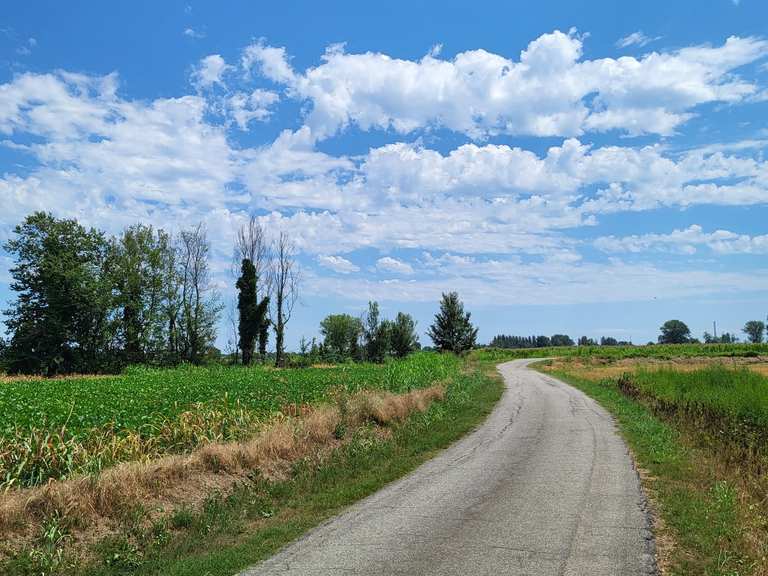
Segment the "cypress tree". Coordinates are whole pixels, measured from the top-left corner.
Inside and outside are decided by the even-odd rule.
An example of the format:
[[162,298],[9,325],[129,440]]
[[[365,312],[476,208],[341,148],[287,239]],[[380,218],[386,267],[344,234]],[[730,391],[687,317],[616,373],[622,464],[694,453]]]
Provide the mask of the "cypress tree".
[[249,365],[252,360],[256,340],[259,335],[260,326],[258,320],[258,308],[256,294],[256,271],[251,259],[242,259],[241,276],[237,281],[236,286],[239,292],[238,299],[239,323],[238,322],[239,344],[244,365]]

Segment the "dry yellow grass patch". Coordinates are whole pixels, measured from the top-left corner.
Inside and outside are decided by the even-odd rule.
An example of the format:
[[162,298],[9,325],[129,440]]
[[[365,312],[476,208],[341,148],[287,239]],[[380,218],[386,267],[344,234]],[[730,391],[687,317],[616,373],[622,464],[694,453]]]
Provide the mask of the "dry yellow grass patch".
[[429,388],[412,391],[404,394],[398,395],[382,391],[359,393],[351,398],[349,407],[352,420],[357,423],[371,420],[381,425],[385,425],[391,422],[404,420],[412,411],[424,412],[433,400],[443,400],[446,389],[438,384]]
[[285,479],[293,462],[305,458],[320,457],[343,442],[336,434],[342,424],[348,433],[368,422],[383,425],[406,418],[411,412],[427,410],[432,401],[444,398],[445,387],[437,385],[399,395],[376,391],[362,391],[345,398],[345,404],[295,407],[262,424],[251,438],[237,442],[211,442],[188,454],[161,457],[155,460],[130,462],[117,465],[96,476],[85,476],[63,481],[52,481],[42,487],[9,490],[0,495],[0,538],[7,543],[28,539],[45,519],[54,515],[68,520],[80,534],[78,540],[94,540],[96,533],[103,536],[105,528],[121,513],[140,503],[146,508],[169,510],[198,505],[215,489],[224,494],[255,474],[273,480]]
[[600,380],[608,378],[616,378],[624,374],[641,368],[650,369],[673,369],[680,372],[691,372],[715,365],[723,365],[727,367],[739,368],[743,367],[761,374],[768,376],[768,361],[765,357],[747,358],[707,357],[700,357],[673,359],[641,358],[631,358],[615,360],[609,360],[598,358],[569,358],[565,357],[551,360],[549,365],[543,365],[541,369],[545,371],[567,371],[575,376],[591,380]]
[[78,373],[49,377],[30,375],[11,375],[0,373],[0,384],[7,383],[30,382],[43,380],[47,381],[54,380],[82,379],[95,380],[110,378],[114,378],[114,375],[102,374],[76,374]]

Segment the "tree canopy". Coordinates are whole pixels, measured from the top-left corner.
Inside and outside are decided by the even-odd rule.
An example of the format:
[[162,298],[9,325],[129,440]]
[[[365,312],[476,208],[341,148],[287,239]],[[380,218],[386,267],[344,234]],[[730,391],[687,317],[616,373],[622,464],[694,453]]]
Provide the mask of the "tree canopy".
[[763,341],[766,326],[764,322],[757,320],[751,320],[746,322],[742,331],[746,334],[751,343],[762,343]]
[[362,359],[360,342],[363,332],[363,325],[360,319],[348,314],[331,314],[321,321],[321,333],[324,338],[323,344],[327,352],[336,355],[338,359],[350,358],[356,360]]
[[449,351],[459,354],[472,348],[476,345],[476,341],[478,329],[473,326],[470,319],[472,314],[464,311],[463,304],[456,292],[442,294],[439,313],[435,315],[435,320],[428,330],[428,334],[434,343],[436,348],[442,351]]
[[11,336],[5,356],[5,365],[9,372],[53,375],[61,373],[113,371],[130,362],[175,363],[183,360],[202,362],[213,344],[218,313],[217,296],[208,279],[208,244],[201,226],[181,232],[180,242],[174,243],[169,234],[143,225],[131,226],[118,237],[108,238],[103,231],[85,228],[74,219],[58,219],[49,213],[35,212],[19,224],[4,247],[14,261],[11,273],[16,298],[5,312],[6,324]]
[[691,335],[690,330],[686,324],[679,320],[674,319],[666,321],[660,328],[661,333],[658,339],[659,343],[666,344],[680,344],[689,342]]

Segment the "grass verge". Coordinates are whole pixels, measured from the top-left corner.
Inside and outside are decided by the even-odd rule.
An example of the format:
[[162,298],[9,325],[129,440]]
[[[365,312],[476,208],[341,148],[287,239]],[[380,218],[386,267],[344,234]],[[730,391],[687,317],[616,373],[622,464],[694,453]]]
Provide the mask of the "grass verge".
[[227,496],[212,494],[200,509],[180,509],[167,516],[138,507],[125,512],[121,534],[103,539],[87,557],[67,558],[59,552],[69,536],[63,519],[51,518],[40,534],[37,545],[0,567],[0,573],[16,576],[68,574],[82,574],[90,576],[139,575],[230,575],[266,557],[343,508],[407,473],[480,423],[491,410],[501,394],[504,386],[491,364],[468,363],[448,384],[446,396],[423,413],[415,413],[402,423],[393,424],[384,435],[373,424],[358,429],[349,441],[322,460],[304,459],[295,463],[287,481],[270,481],[259,477],[243,483]]
[[[724,465],[717,448],[707,443],[690,427],[679,426],[657,414],[642,402],[624,395],[614,379],[591,380],[562,371],[546,371],[581,390],[596,400],[615,416],[619,427],[634,455],[647,493],[656,508],[656,535],[660,566],[664,574],[679,576],[763,576],[768,574],[768,561],[763,550],[755,547],[753,540],[754,529],[765,529],[766,519],[755,511],[758,504],[742,492],[743,480],[736,469]],[[546,362],[537,367],[546,368]]]

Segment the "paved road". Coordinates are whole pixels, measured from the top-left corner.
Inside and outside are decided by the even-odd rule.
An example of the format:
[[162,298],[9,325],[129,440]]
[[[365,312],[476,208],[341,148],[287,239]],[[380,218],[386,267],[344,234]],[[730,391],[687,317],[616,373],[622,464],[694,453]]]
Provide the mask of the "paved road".
[[265,562],[243,573],[249,575],[531,575],[629,576],[655,574],[654,547],[637,473],[609,415],[587,396],[557,380],[527,369],[528,361],[514,361],[499,366],[508,389],[485,424],[429,462],[307,534]]

